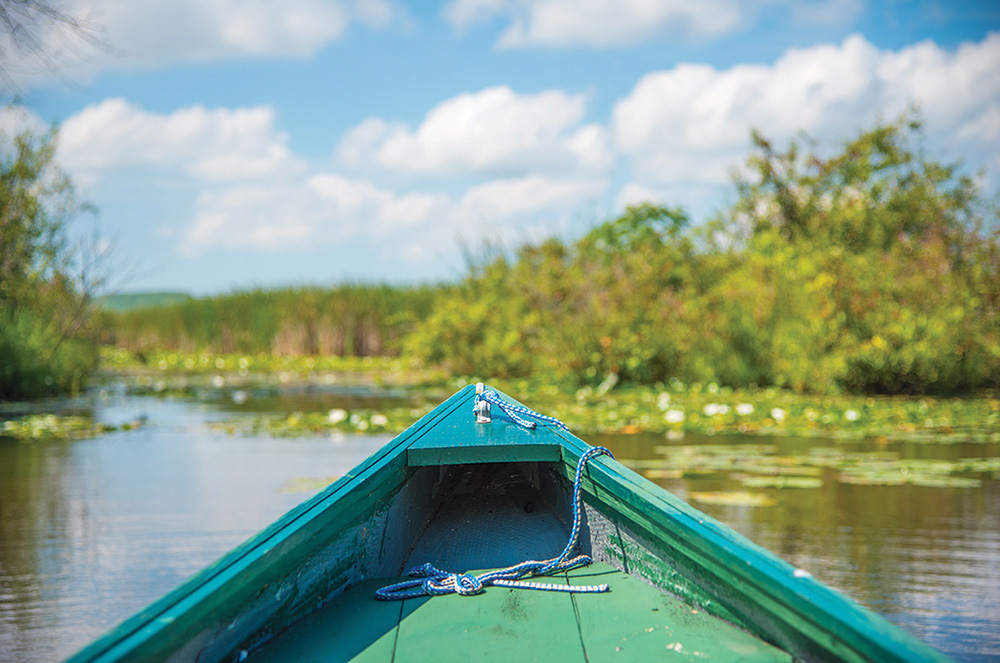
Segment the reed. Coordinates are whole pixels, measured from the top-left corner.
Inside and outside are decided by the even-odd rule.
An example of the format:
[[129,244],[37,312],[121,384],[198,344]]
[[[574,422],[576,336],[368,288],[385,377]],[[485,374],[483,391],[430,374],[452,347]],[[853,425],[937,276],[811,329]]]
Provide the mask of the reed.
[[401,338],[419,321],[427,317],[440,287],[432,286],[391,286],[383,284],[344,284],[332,287],[307,286],[237,291],[219,296],[192,299],[170,305],[136,309],[124,312],[105,312],[102,319],[105,341],[134,352],[161,350],[257,353],[263,352],[281,356],[321,355],[344,356],[394,356],[399,354]]

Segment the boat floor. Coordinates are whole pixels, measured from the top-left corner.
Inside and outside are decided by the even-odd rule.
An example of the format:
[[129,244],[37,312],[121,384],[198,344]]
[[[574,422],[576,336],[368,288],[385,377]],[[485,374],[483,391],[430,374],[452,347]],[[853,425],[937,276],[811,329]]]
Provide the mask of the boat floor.
[[250,655],[252,663],[283,662],[294,663],[348,661],[380,662],[433,661],[579,661],[583,662],[673,660],[743,662],[789,662],[791,657],[754,636],[685,603],[607,565],[597,562],[590,566],[534,581],[545,583],[594,584],[609,583],[609,593],[574,594],[489,587],[480,595],[469,597],[454,595],[386,602],[374,600],[375,590],[400,579],[386,578],[361,581]]

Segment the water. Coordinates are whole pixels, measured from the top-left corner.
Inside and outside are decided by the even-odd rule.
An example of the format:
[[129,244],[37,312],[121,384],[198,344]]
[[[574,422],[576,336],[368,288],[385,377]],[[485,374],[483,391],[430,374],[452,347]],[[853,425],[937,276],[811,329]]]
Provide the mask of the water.
[[[717,505],[693,501],[693,505],[830,586],[837,589],[959,661],[1000,661],[1000,480],[988,476],[978,488],[947,488],[910,485],[855,485],[841,482],[826,472],[821,488],[761,490],[777,502],[771,507]],[[892,445],[887,449],[906,459],[952,460],[1000,456],[1000,446],[993,444],[963,444],[931,445],[915,443]],[[785,438],[732,438],[687,436],[674,444],[776,444],[782,456],[796,456],[830,442]],[[710,474],[674,479],[652,479],[683,499],[702,491],[747,490],[731,477]],[[621,458],[651,458],[650,449],[666,444],[661,436],[600,437],[591,441],[605,443]],[[871,451],[862,443],[838,445],[848,451]]]
[[[205,424],[219,417],[218,411],[196,403],[148,399],[127,399],[102,409],[102,416],[123,421],[146,415],[148,424],[136,431],[110,434],[97,439],[23,444],[0,439],[0,660],[26,662],[60,660],[171,589],[318,490],[318,484],[343,474],[387,441],[387,436],[294,439],[240,438],[212,432]],[[302,493],[303,478],[313,485]]]
[[[366,457],[385,442],[389,436],[348,436],[281,439],[240,437],[211,431],[210,422],[233,416],[233,403],[118,396],[96,404],[98,417],[113,423],[147,417],[143,428],[89,440],[23,443],[0,439],[0,661],[51,661],[63,658],[168,591]],[[849,485],[825,475],[822,488],[763,490],[777,502],[769,507],[694,505],[961,661],[1000,661],[1000,481],[988,478],[979,488]],[[278,411],[371,405],[371,395],[291,392],[250,398],[244,411]],[[962,458],[1000,455],[997,445],[910,446],[897,449],[904,457]],[[592,438],[608,446],[621,458],[651,458],[665,442],[661,435]],[[694,492],[731,490],[738,484],[729,476],[702,475],[658,481],[684,499]],[[782,453],[800,453],[820,442],[785,439],[769,441],[783,446]],[[684,445],[721,441],[686,437]],[[725,443],[761,443],[756,438]]]

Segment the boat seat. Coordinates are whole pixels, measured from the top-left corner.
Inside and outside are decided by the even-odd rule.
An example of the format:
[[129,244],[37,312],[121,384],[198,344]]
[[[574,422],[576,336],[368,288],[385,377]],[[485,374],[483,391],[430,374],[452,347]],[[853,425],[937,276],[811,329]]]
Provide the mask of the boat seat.
[[329,663],[344,661],[399,663],[431,660],[436,663],[475,661],[542,661],[576,661],[594,663],[611,661],[790,662],[791,656],[742,630],[601,562],[569,572],[533,580],[540,583],[609,584],[611,592],[599,594],[574,594],[489,587],[483,594],[471,597],[452,595],[385,602],[373,599],[375,590],[402,578],[373,579],[361,581],[254,652],[247,660],[256,663]]

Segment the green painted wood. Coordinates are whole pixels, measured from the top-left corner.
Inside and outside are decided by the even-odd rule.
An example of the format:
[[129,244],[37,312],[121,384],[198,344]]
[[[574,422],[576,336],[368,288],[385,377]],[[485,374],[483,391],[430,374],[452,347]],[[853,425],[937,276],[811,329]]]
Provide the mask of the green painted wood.
[[[527,432],[495,411],[493,424],[476,425],[472,412],[474,389],[471,385],[450,398],[340,480],[70,659],[74,663],[137,660],[231,660],[307,616],[316,605],[346,584],[360,580],[358,568],[373,548],[365,539],[369,522],[388,506],[421,465],[513,461],[553,462],[563,479],[571,482],[577,461],[588,445],[578,438],[546,424]],[[802,660],[878,661],[938,661],[947,659],[882,619],[808,577],[800,577],[791,566],[614,461],[602,457],[591,464],[583,487],[587,505],[619,531],[603,541],[608,558],[631,574],[639,576],[701,608],[726,617]],[[487,639],[517,648],[523,639],[536,643],[532,653],[497,658],[580,660],[565,633],[577,628],[576,644],[582,648],[576,616],[584,597],[523,591],[509,599],[510,590],[490,591],[479,597],[442,596],[426,603],[404,602],[394,653],[398,660],[436,658],[491,657],[480,648]],[[377,655],[387,631],[371,641]],[[488,616],[505,616],[489,625]],[[442,632],[450,646],[440,646]]]
[[522,461],[554,462],[561,459],[561,441],[548,433],[544,426],[529,430],[513,424],[497,407],[493,407],[493,422],[488,424],[476,424],[472,409],[473,395],[468,408],[458,408],[439,420],[433,430],[411,445],[407,454],[408,463],[412,466],[487,463]]
[[292,593],[280,597],[283,580],[294,576],[312,556],[320,553],[330,538],[323,534],[357,527],[406,480],[405,452],[408,446],[435,427],[435,422],[460,407],[470,407],[475,388],[470,385],[451,397],[340,479],[175,589],[67,659],[67,663],[109,663],[127,660],[156,661],[199,657],[200,662],[229,660],[271,633],[281,630],[309,611],[322,597],[317,595],[347,581],[355,550],[342,550],[343,560],[332,560],[327,582],[321,582],[316,595]]
[[396,643],[397,630],[404,603],[377,601],[372,598],[376,590],[399,579],[375,579],[360,582],[276,637],[248,657],[249,663],[328,663],[336,661],[354,661],[358,663],[391,663]]
[[401,580],[393,577],[360,582],[249,656],[249,663],[324,663],[334,661],[352,661],[365,663],[419,661],[587,661],[591,663],[666,660],[728,663],[737,660],[747,663],[789,663],[791,656],[703,611],[694,611],[680,600],[602,563],[564,574],[530,580],[535,583],[610,584],[610,593],[573,595],[492,587],[474,598],[454,595],[384,603],[373,599],[375,589]]
[[574,594],[572,598],[579,622],[581,637],[589,663],[633,661],[679,661],[765,663],[791,663],[791,656],[754,636],[702,610],[695,609],[677,598],[605,564],[595,563],[589,566],[571,571],[567,574],[569,585],[609,584],[610,592],[606,594]]
[[[796,569],[784,561],[613,460],[601,456],[589,465],[583,484],[584,500],[619,526],[641,538],[641,545],[621,540],[607,551],[633,574],[641,576],[660,587],[693,600],[715,614],[720,614],[803,660],[865,661],[882,663],[950,660],[894,625]],[[590,445],[570,434],[552,430],[565,441],[563,475],[570,481],[580,456]]]
[[[490,662],[545,663],[566,661],[584,663],[585,659],[571,597],[564,593],[509,589],[493,587],[476,596],[445,595],[422,601],[405,600],[394,657],[394,663],[426,662],[445,663]],[[559,578],[548,578],[540,582],[559,582]]]

